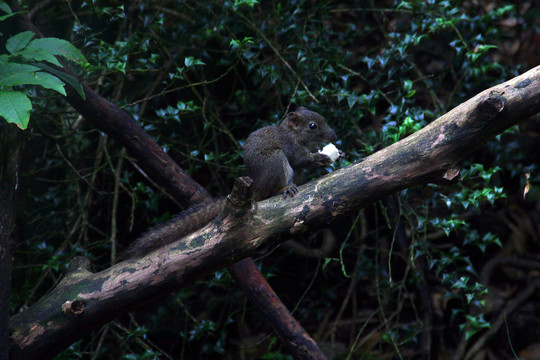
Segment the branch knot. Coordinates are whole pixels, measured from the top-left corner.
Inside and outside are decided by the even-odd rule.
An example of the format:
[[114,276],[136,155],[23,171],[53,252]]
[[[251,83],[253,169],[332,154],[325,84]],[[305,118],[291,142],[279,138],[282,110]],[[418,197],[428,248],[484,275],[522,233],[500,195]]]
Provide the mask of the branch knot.
[[228,215],[233,214],[236,216],[242,216],[251,206],[253,195],[252,186],[253,180],[249,177],[240,177],[236,179],[231,192],[226,198],[227,200],[224,206],[222,213],[222,217],[226,217]]

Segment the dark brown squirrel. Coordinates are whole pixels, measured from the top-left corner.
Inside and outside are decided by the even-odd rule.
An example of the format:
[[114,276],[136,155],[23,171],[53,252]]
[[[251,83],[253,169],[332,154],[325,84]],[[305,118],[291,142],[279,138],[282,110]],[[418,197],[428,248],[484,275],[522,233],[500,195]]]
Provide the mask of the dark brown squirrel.
[[244,145],[244,158],[247,174],[253,181],[253,187],[255,200],[262,200],[283,192],[285,196],[294,196],[298,190],[293,181],[295,171],[331,164],[332,160],[326,155],[316,152],[322,144],[336,140],[337,136],[322,116],[303,107],[299,107],[295,112],[289,113],[279,126],[268,126],[257,130],[250,134]]
[[[294,196],[299,191],[293,181],[294,172],[330,164],[332,160],[327,156],[316,151],[325,143],[335,141],[337,137],[324,118],[320,115],[303,107],[299,107],[296,111],[289,113],[283,121],[277,126],[267,126],[252,132],[248,137],[244,145],[244,158],[247,174],[253,181],[254,199],[258,201],[282,193],[286,196]],[[168,244],[196,230],[216,217],[223,207],[225,198],[218,198],[204,203],[196,205],[181,213],[164,224],[145,233],[131,244],[121,255],[122,259],[141,257],[152,251]]]

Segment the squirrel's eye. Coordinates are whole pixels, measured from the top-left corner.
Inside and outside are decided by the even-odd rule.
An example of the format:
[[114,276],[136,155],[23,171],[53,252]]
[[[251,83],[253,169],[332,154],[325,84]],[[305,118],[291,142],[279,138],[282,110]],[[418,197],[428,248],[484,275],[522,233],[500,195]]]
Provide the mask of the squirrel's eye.
[[310,123],[309,126],[310,129],[313,130],[317,129],[317,127],[318,127],[316,123]]

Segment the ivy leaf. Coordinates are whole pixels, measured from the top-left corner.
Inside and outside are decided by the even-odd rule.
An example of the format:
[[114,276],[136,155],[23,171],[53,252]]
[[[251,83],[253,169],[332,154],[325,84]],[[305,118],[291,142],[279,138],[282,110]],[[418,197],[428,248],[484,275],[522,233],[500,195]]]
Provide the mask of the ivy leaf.
[[26,129],[28,124],[32,105],[28,97],[24,93],[16,91],[0,91],[0,116],[7,120],[7,122],[14,123],[21,129]]
[[31,31],[25,31],[27,32],[22,32],[9,38],[6,43],[6,49],[12,54],[20,51],[24,49],[28,44],[35,34]]
[[185,66],[189,68],[190,67],[196,65],[204,65],[206,64],[202,61],[193,57],[186,57],[184,61]]
[[259,3],[259,0],[235,0],[234,3],[233,7],[235,10],[242,6],[248,6],[252,8],[257,4]]

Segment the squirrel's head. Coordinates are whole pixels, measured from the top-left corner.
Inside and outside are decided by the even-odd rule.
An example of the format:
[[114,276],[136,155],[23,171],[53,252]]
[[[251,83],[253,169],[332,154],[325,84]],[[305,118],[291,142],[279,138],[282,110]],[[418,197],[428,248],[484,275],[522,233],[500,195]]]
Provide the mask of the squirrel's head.
[[321,145],[330,142],[335,141],[337,137],[334,131],[330,127],[324,118],[320,115],[303,107],[299,107],[293,112],[289,113],[283,121],[281,125],[286,127],[290,131],[294,133],[296,141],[300,144],[308,148],[308,150],[313,152],[320,148]]

